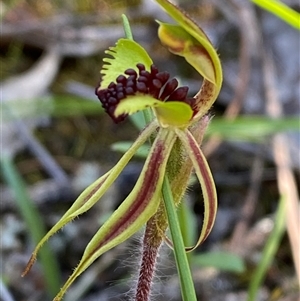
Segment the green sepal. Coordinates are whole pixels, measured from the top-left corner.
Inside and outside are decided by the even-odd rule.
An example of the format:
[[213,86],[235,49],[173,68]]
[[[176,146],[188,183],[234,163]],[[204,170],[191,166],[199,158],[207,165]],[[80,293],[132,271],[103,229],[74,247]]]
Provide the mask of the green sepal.
[[204,216],[203,223],[200,235],[198,240],[194,246],[186,248],[186,251],[191,251],[198,247],[208,236],[212,229],[216,217],[217,211],[217,194],[215,185],[213,177],[206,159],[193,135],[187,129],[183,130],[175,129],[176,133],[186,150],[189,157],[190,157],[202,190],[203,199],[204,203]]
[[40,249],[49,238],[58,231],[64,226],[75,218],[84,213],[92,207],[106,192],[122,171],[129,161],[140,147],[144,144],[149,137],[155,130],[157,127],[157,122],[154,121],[150,124],[142,131],[140,135],[115,166],[108,172],[93,183],[82,192],[73,204],[68,210],[61,218],[48,232],[40,241],[33,252],[25,270],[22,275],[24,276],[28,273],[35,261],[38,253]]
[[147,108],[153,108],[157,116],[157,118],[161,126],[165,127],[170,126],[179,127],[183,127],[187,126],[192,117],[193,113],[191,106],[183,102],[177,101],[170,101],[164,102],[153,97],[149,95],[137,94],[139,95],[129,96],[124,99],[118,104],[114,114],[117,117],[123,114],[128,114],[130,115],[139,111],[144,110]]
[[176,137],[175,132],[161,128],[153,144],[136,185],[128,196],[97,232],[87,246],[80,262],[59,293],[53,301],[60,301],[68,288],[80,274],[86,270],[97,258],[110,249],[121,243],[127,239],[140,229],[153,215],[157,210],[161,199],[160,195],[167,162]]
[[122,38],[117,41],[116,46],[112,47],[105,51],[105,53],[112,56],[112,58],[104,58],[103,61],[104,63],[100,72],[103,76],[102,77],[102,81],[100,85],[99,89],[103,89],[107,88],[110,83],[116,81],[116,78],[126,70],[130,68],[134,69],[138,71],[136,64],[141,63],[145,66],[146,70],[150,70],[150,66],[151,66],[153,62],[144,48],[134,41],[132,40]]

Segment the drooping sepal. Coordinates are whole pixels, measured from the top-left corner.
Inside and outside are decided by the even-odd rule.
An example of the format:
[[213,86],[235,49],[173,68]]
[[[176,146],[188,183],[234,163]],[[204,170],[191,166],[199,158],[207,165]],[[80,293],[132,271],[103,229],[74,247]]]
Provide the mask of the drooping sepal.
[[204,216],[203,223],[200,235],[198,240],[195,246],[186,248],[187,251],[191,251],[198,247],[207,237],[211,231],[216,217],[217,209],[217,195],[214,180],[208,164],[206,159],[201,150],[197,142],[191,133],[187,130],[181,130],[177,129],[176,133],[186,150],[193,164],[196,174],[201,186],[203,196],[204,206]]
[[37,257],[39,250],[50,237],[57,232],[64,226],[75,218],[89,210],[104,194],[116,179],[133,156],[139,148],[140,146],[144,144],[149,137],[155,130],[157,127],[157,123],[154,121],[145,128],[137,139],[119,161],[111,170],[97,180],[84,190],[65,214],[61,218],[48,232],[40,241],[33,252],[25,270],[22,275],[23,277],[29,272]]
[[[178,207],[185,193],[188,188],[191,174],[193,170],[193,166],[192,162],[189,157],[188,152],[179,139],[177,139],[173,147],[172,153],[171,153],[167,167],[168,179],[169,177],[173,197],[176,207]],[[188,129],[190,131],[197,142],[198,145],[201,145],[206,130],[210,121],[210,116],[206,115],[199,120],[193,123]]]
[[86,270],[98,257],[110,249],[126,240],[137,231],[146,223],[157,210],[160,202],[160,197],[162,184],[168,158],[175,140],[176,136],[174,131],[169,131],[165,129],[160,129],[151,149],[139,178],[134,188],[128,196],[97,232],[87,246],[80,262],[57,296],[53,301],[60,301],[68,288],[80,274]]

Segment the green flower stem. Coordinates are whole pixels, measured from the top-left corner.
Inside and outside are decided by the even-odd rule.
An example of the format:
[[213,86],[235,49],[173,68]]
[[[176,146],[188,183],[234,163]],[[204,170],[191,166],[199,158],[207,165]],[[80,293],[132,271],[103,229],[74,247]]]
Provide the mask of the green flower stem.
[[[162,190],[169,223],[170,230],[174,245],[174,251],[179,275],[180,279],[181,290],[183,301],[197,301],[193,282],[190,269],[185,250],[183,239],[181,233],[180,226],[178,220],[174,202],[171,190],[168,179],[165,176]],[[133,40],[133,37],[129,22],[126,16],[122,15],[124,29],[126,38],[132,40]],[[153,113],[149,109],[143,110],[144,118],[147,125],[153,120]],[[153,269],[155,264],[156,259],[153,259]],[[157,252],[159,248],[158,245]]]
[[[143,250],[141,260],[138,280],[135,295],[135,301],[148,300],[150,297],[150,295],[156,263],[158,254],[162,240],[161,242],[154,246],[153,243],[153,229],[155,233],[155,229],[156,223],[148,222],[146,226],[143,242]],[[127,39],[134,40],[133,37],[129,21],[126,15],[122,15],[123,24],[125,35]],[[137,113],[138,114],[142,114],[144,119],[143,126],[140,130],[146,125],[150,123],[153,119],[153,114],[151,110],[147,109]],[[149,139],[151,146],[155,138],[152,135]]]
[[162,190],[163,192],[163,197],[168,218],[171,235],[173,242],[175,258],[180,279],[181,291],[183,301],[197,301],[195,290],[188,261],[182,236],[174,202],[173,198],[172,193],[168,179],[165,177]]
[[[122,14],[122,18],[125,35],[126,38],[130,40],[134,41],[132,32],[129,21],[126,15],[124,14]],[[145,109],[147,110],[143,110],[143,114],[145,121],[145,125],[149,124],[153,119],[153,114],[151,110],[149,109]],[[140,114],[140,112],[137,113]]]

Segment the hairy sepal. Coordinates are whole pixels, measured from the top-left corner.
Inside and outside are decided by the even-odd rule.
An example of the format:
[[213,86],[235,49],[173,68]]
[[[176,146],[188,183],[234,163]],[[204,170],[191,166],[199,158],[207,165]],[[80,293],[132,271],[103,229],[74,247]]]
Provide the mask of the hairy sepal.
[[103,76],[99,89],[103,89],[107,88],[110,83],[115,81],[119,74],[130,68],[134,69],[138,72],[138,68],[136,66],[139,62],[145,66],[146,70],[150,70],[150,66],[151,66],[153,62],[144,48],[134,41],[132,40],[122,38],[117,41],[116,46],[112,47],[105,51],[106,55],[107,54],[113,57],[111,58],[104,58],[103,61],[104,63],[100,72]]
[[137,139],[122,157],[116,165],[108,172],[97,180],[84,190],[69,209],[53,227],[49,231],[41,240],[35,248],[22,276],[24,276],[28,273],[35,261],[38,253],[40,249],[47,240],[64,226],[71,221],[76,217],[82,214],[91,208],[104,194],[112,184],[122,171],[129,161],[133,156],[139,148],[140,146],[144,144],[149,137],[154,131],[157,127],[157,122],[152,122],[142,131],[140,135]]
[[204,203],[204,218],[202,227],[200,235],[198,240],[195,246],[185,248],[187,251],[191,251],[198,247],[208,236],[212,229],[215,219],[217,211],[217,195],[214,181],[209,166],[205,157],[199,147],[197,142],[191,133],[187,130],[181,130],[177,129],[176,133],[186,150],[191,160],[196,173],[198,179],[200,183],[202,191]]
[[[182,143],[178,138],[173,147],[169,160],[167,167],[168,177],[170,181],[173,196],[176,207],[178,207],[185,192],[187,188],[193,168],[192,162],[190,159],[186,149],[182,144]],[[201,119],[194,123],[188,128],[197,142],[199,146],[201,145],[205,132],[210,120],[210,117],[206,115]]]
[[176,137],[175,132],[164,129],[160,129],[151,149],[139,178],[135,186],[131,192],[114,213],[109,218],[98,231],[87,246],[80,262],[57,296],[53,301],[59,301],[65,293],[68,288],[80,274],[86,270],[97,258],[110,249],[126,240],[142,227],[151,217],[157,211],[160,201],[161,188],[168,158]]

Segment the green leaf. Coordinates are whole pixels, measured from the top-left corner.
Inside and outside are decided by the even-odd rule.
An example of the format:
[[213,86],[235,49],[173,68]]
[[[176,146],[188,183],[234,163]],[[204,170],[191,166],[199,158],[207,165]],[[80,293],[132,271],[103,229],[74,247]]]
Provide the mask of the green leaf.
[[146,70],[150,70],[150,66],[152,65],[152,61],[145,49],[133,40],[125,39],[119,39],[115,47],[111,47],[104,53],[111,55],[113,58],[104,58],[103,61],[104,63],[100,72],[103,76],[99,89],[103,89],[108,87],[111,82],[115,82],[116,78],[126,70],[129,68],[135,69],[137,72],[138,70],[136,66],[139,62],[145,65]]
[[291,131],[299,131],[299,117],[289,117],[277,119],[272,119],[267,117],[261,116],[242,116],[232,120],[228,120],[222,117],[214,117],[213,121],[210,125],[207,130],[207,135],[217,135],[225,139],[232,140],[255,141],[259,141],[263,139],[268,135],[280,132]]
[[[99,102],[75,96],[54,94],[49,98],[48,96],[44,97],[35,98],[25,102],[21,99],[11,101],[5,104],[9,110],[13,111],[15,115],[21,118],[28,118],[44,116],[52,116],[63,117],[67,116],[88,115],[102,114],[104,111]],[[1,119],[5,122],[11,120],[13,117],[8,114],[3,114]],[[1,103],[1,111],[3,106]]]
[[235,272],[240,273],[244,272],[246,267],[245,266],[243,259],[239,256],[231,253],[225,252],[219,251],[221,252],[211,252],[198,254],[193,256],[192,259],[192,264],[194,265],[198,265],[204,267],[213,267],[219,270],[231,272]]
[[67,116],[90,115],[100,114],[104,112],[104,111],[99,101],[94,101],[76,96],[66,95],[52,95],[53,101],[53,112],[50,114],[53,116],[63,117]]

